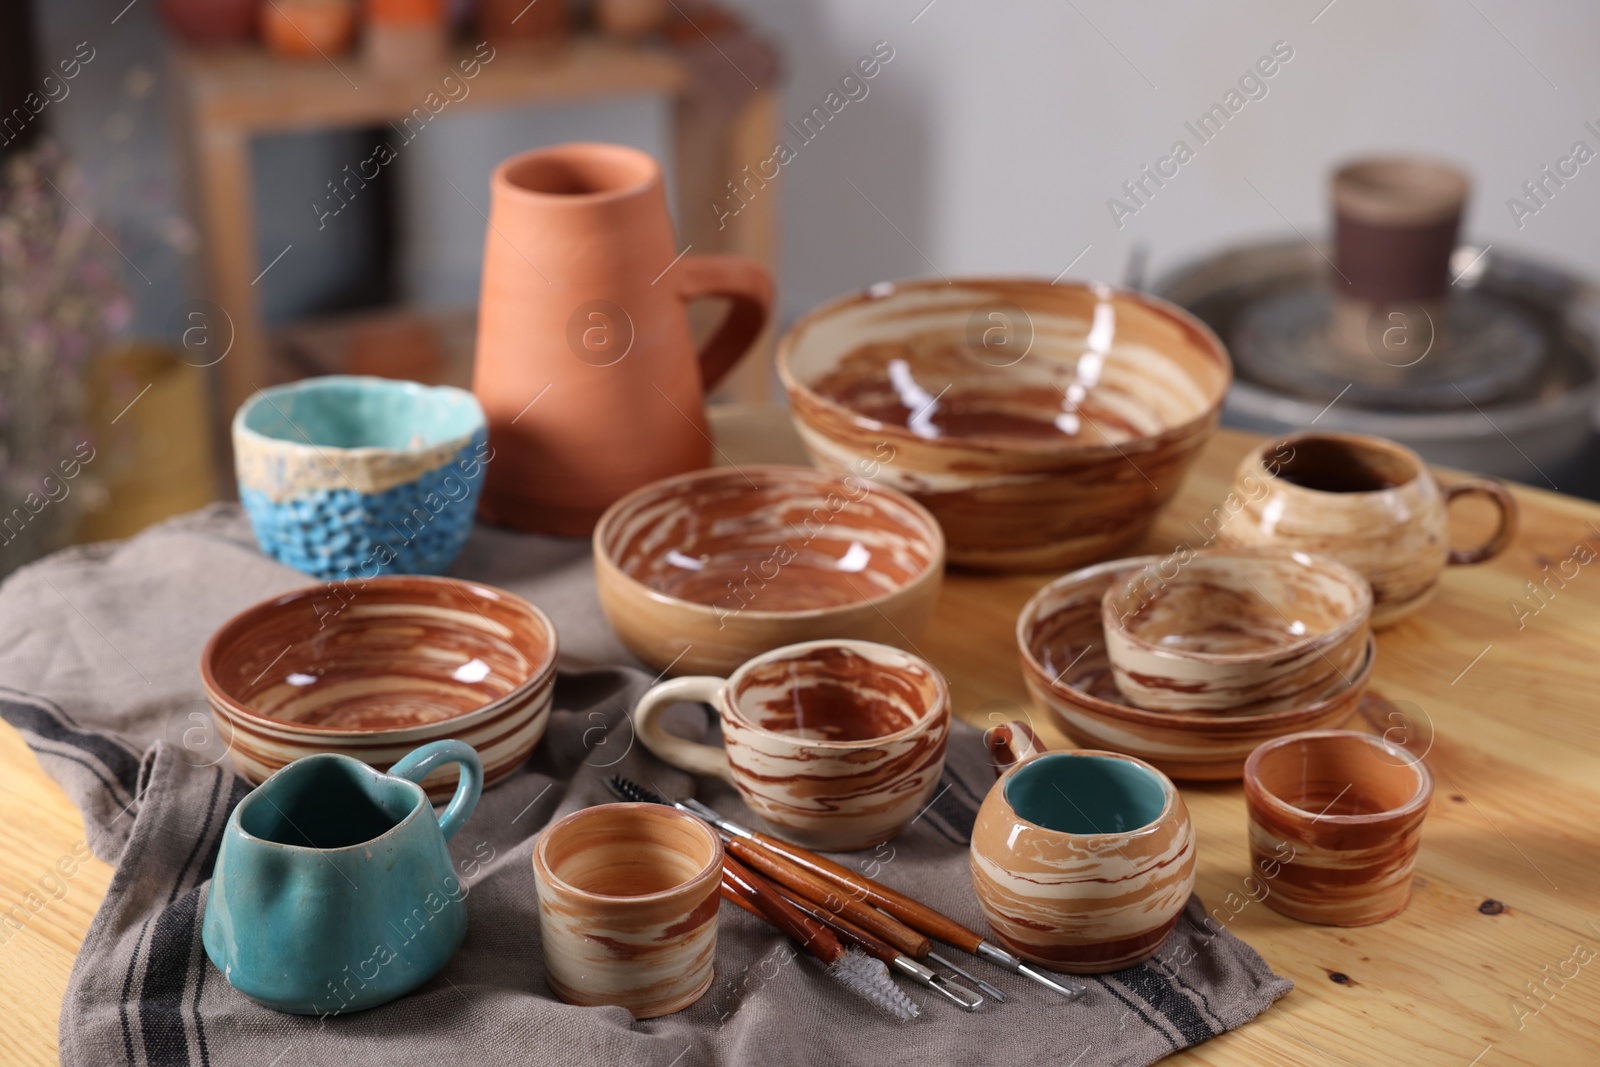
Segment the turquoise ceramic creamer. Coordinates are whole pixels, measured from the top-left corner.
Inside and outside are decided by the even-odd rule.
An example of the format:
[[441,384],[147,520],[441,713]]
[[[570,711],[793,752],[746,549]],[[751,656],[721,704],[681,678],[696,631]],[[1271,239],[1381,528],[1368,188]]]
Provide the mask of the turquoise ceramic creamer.
[[[297,1014],[336,1015],[377,1006],[412,990],[438,971],[459,947],[466,931],[466,889],[456,875],[445,843],[474,811],[481,789],[483,770],[473,747],[446,739],[415,749],[385,774],[345,755],[318,754],[289,763],[246,797],[233,811],[223,836],[206,903],[202,941],[211,960],[235,989],[270,1008]],[[446,810],[438,818],[418,782],[432,770],[451,762],[460,764],[460,783]]]

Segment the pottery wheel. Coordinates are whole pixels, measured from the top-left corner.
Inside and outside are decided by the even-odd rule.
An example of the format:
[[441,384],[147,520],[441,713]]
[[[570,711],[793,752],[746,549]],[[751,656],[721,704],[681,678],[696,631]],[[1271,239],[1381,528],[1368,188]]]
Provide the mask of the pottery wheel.
[[1379,312],[1354,341],[1334,336],[1335,299],[1328,289],[1318,286],[1294,289],[1267,297],[1241,311],[1229,344],[1240,374],[1270,388],[1301,397],[1331,400],[1343,393],[1350,404],[1371,409],[1449,409],[1495,401],[1529,385],[1541,372],[1545,347],[1538,328],[1509,304],[1489,294],[1471,291],[1452,293],[1431,316],[1415,304]]

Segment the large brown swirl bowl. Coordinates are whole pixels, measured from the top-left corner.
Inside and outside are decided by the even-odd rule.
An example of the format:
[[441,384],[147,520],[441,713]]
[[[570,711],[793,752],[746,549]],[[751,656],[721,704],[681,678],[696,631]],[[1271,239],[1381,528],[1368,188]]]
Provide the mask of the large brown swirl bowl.
[[1149,710],[1175,712],[1199,711],[1231,715],[1266,713],[1302,707],[1349,680],[1365,654],[1370,639],[1371,587],[1361,575],[1333,559],[1292,549],[1179,551],[1124,577],[1107,589],[1102,602],[1102,623],[1107,653],[1118,689],[1130,703]]
[[929,621],[943,576],[944,540],[934,517],[907,496],[855,476],[839,477],[803,467],[754,466],[703,470],[654,482],[617,501],[601,518],[594,535],[595,568],[602,609],[625,646],[657,670],[671,674],[728,674],[753,656],[789,644],[829,638],[849,638],[908,647]]
[[1319,699],[1278,712],[1230,716],[1204,712],[1182,713],[1155,712],[1131,706],[1119,692],[1107,660],[1101,618],[1102,598],[1108,587],[1163,557],[1147,556],[1102,563],[1073,572],[1046,585],[1023,607],[1017,622],[1016,636],[1025,684],[1037,705],[1078,745],[1136,755],[1173,778],[1183,780],[1238,780],[1250,753],[1263,742],[1295,732],[1336,727],[1349,720],[1364,700],[1377,702],[1379,698],[1365,695],[1376,655],[1376,642],[1369,635],[1363,660]]
[[1093,751],[1046,752],[1023,723],[1010,723],[989,733],[990,746],[1001,761],[1016,760],[985,796],[971,834],[970,865],[975,894],[999,945],[1056,971],[1099,973],[1131,967],[1151,957],[1174,928],[1189,898],[1195,879],[1195,835],[1185,803],[1170,780],[1148,764],[1126,755]]
[[931,279],[877,285],[822,306],[801,319],[779,343],[778,366],[803,441],[817,466],[902,490],[928,507],[944,529],[951,563],[981,568],[1015,570],[1069,567],[1102,559],[1146,533],[1160,508],[1176,493],[1195,455],[1214,430],[1232,373],[1226,350],[1206,326],[1171,304],[1100,285],[1013,279]]
[[[546,730],[553,693],[558,638],[552,623],[538,608],[509,592],[485,585],[443,577],[397,576],[330,583],[296,590],[252,606],[226,622],[208,641],[199,663],[204,687],[235,767],[249,782],[258,783],[297,758],[320,752],[342,753],[385,771],[413,748],[436,739],[455,738],[475,747],[482,759],[485,787],[506,777],[527,758]],[[455,789],[455,770],[451,767],[429,777],[424,786],[434,800],[448,799]]]

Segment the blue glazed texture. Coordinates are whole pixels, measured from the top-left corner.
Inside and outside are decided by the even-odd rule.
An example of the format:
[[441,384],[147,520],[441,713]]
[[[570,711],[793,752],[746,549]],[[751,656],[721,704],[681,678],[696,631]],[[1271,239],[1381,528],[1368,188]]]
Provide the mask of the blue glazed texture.
[[440,574],[461,552],[470,531],[483,483],[487,445],[486,433],[481,431],[444,465],[380,493],[361,493],[352,488],[315,488],[277,502],[262,491],[240,484],[240,497],[261,549],[279,561],[320,579],[369,578],[384,574]]
[[489,456],[486,422],[478,400],[465,390],[371,377],[327,376],[262,390],[241,406],[233,421],[233,436],[240,496],[262,550],[286,564],[323,580],[396,574],[439,574],[459,555],[471,527]]
[[[438,741],[414,751],[387,776],[352,758],[327,753],[295,761],[253,791],[229,816],[206,899],[202,938],[208,957],[235,989],[267,1007],[295,1014],[331,1016],[377,1007],[419,986],[446,964],[466,936],[466,888],[455,874],[445,841],[471,814],[481,788],[481,767],[474,749],[458,741]],[[414,781],[446,761],[461,763],[461,786],[441,820]]]

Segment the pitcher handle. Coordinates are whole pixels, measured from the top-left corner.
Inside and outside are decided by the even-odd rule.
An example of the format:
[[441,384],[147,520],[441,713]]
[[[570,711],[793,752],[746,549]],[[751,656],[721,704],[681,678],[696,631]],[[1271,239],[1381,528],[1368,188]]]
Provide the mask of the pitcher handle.
[[686,255],[677,267],[680,294],[686,302],[709,296],[726,297],[732,299],[732,306],[718,329],[707,341],[698,356],[702,387],[707,393],[739,362],[763,331],[770,316],[773,299],[773,283],[766,269],[753,260],[736,254]]
[[446,841],[452,838],[474,811],[480,797],[483,784],[482,764],[476,750],[460,740],[447,739],[433,742],[415,749],[393,765],[388,773],[419,784],[432,771],[446,764],[457,763],[461,772],[456,792],[437,821]]

